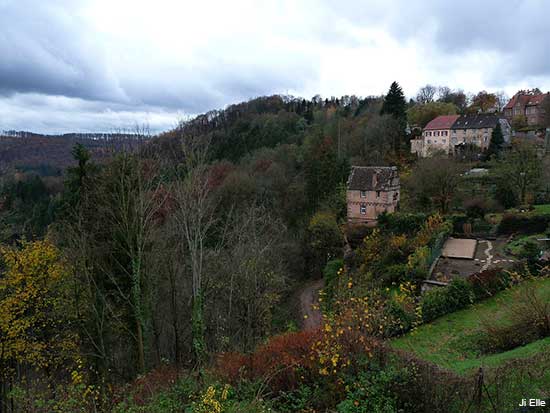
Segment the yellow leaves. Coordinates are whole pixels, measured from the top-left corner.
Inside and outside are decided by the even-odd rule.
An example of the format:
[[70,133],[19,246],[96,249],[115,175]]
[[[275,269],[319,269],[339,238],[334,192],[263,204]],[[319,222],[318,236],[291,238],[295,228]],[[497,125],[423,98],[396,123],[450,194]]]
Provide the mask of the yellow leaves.
[[56,247],[47,240],[30,242],[22,242],[20,248],[10,248],[0,245],[0,257],[7,269],[0,280],[0,333],[4,339],[4,357],[27,363],[36,367],[50,366],[65,355],[74,351],[76,344],[76,338],[65,331],[69,322],[68,318],[70,301],[68,280],[69,272]]
[[201,397],[199,401],[193,404],[192,413],[221,413],[225,410],[223,404],[228,398],[230,386],[226,384],[221,391],[218,400],[217,395],[217,389],[213,386],[209,386]]
[[389,246],[391,250],[401,249],[406,246],[407,242],[407,239],[405,235],[392,235],[389,240]]

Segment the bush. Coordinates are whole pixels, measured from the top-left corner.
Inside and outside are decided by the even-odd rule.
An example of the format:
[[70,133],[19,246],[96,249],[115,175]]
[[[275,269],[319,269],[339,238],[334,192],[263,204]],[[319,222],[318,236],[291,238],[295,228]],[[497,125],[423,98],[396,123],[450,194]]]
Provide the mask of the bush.
[[396,234],[414,234],[420,230],[428,218],[428,214],[420,213],[413,214],[411,213],[395,213],[391,214],[383,213],[378,218],[378,227],[384,232],[390,232]]
[[530,234],[543,233],[550,223],[550,214],[527,215],[523,214],[505,214],[502,219],[498,227],[497,232],[500,234],[510,234],[515,233]]
[[338,276],[340,272],[344,268],[344,263],[342,259],[336,259],[328,262],[323,271],[324,284],[323,293],[323,310],[330,312],[336,289],[338,280]]
[[393,298],[390,302],[387,310],[388,318],[393,321],[387,328],[387,332],[388,336],[393,337],[404,334],[412,329],[417,320],[416,315],[414,312],[414,308],[412,311],[406,308],[401,304],[394,299]]
[[412,379],[412,373],[407,369],[403,368],[399,369],[389,366],[383,369],[372,369],[360,372],[356,378],[347,386],[348,390],[345,400],[338,404],[337,409],[338,413],[368,413],[372,412],[383,413],[391,413],[399,411],[410,411],[411,406],[405,405],[400,399],[404,388],[408,387]]
[[483,219],[485,215],[489,210],[490,206],[488,202],[485,198],[481,198],[477,197],[478,198],[473,198],[469,199],[464,202],[464,208],[466,212],[467,217],[471,220],[476,219]]
[[493,268],[470,275],[467,280],[471,284],[473,293],[475,297],[476,301],[486,298],[494,296],[496,293],[505,289],[510,285],[510,277],[508,273],[499,268]]
[[539,291],[536,284],[532,282],[526,282],[516,293],[512,307],[512,311],[511,324],[501,325],[495,325],[494,320],[486,320],[483,324],[483,328],[481,336],[478,342],[479,349],[485,353],[496,353],[510,350],[530,343],[536,340],[550,336],[550,304]]
[[395,264],[387,267],[383,273],[382,278],[384,285],[390,285],[393,283],[398,284],[404,281],[410,281],[412,277],[410,276],[411,272],[407,264]]
[[464,214],[455,214],[448,217],[448,218],[452,224],[452,231],[455,233],[463,233],[464,231],[464,224],[468,223],[469,222],[469,218]]
[[483,329],[477,344],[481,353],[488,354],[498,353],[511,350],[517,347],[528,344],[538,338],[535,332],[529,330],[525,330],[522,326],[515,325],[507,326],[495,326],[492,320],[484,323]]
[[536,265],[540,256],[541,249],[539,245],[535,241],[531,240],[527,240],[523,245],[519,255],[520,258],[525,261],[531,270],[536,270]]
[[319,337],[319,331],[304,331],[282,334],[271,338],[264,344],[258,347],[250,356],[239,353],[224,353],[219,355],[215,364],[214,371],[222,379],[232,384],[236,384],[243,379],[252,381],[269,379],[269,387],[272,392],[291,391],[297,389],[301,383],[308,380],[312,374],[316,374],[315,362],[311,358],[313,345]]
[[429,322],[441,316],[458,310],[466,307],[474,301],[474,294],[471,286],[465,279],[455,279],[446,287],[433,289],[425,293],[421,302],[423,322]]

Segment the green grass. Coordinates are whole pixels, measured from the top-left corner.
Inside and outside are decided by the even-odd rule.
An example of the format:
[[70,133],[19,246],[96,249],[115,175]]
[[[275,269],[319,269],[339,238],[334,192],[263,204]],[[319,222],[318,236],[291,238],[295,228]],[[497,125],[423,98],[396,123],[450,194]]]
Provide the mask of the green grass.
[[475,342],[484,321],[502,325],[509,324],[511,315],[511,306],[516,296],[516,292],[526,284],[533,282],[537,284],[537,290],[541,296],[550,300],[550,279],[539,279],[531,281],[526,281],[521,285],[500,293],[494,297],[472,305],[466,309],[443,316],[431,323],[421,326],[415,331],[392,341],[392,346],[397,349],[409,351],[423,359],[435,363],[444,368],[455,371],[460,374],[466,374],[481,366],[495,367],[509,360],[514,359],[528,358],[543,350],[550,351],[550,338],[536,341],[525,346],[501,353],[488,355],[483,355],[476,349]]
[[536,205],[534,206],[535,210],[537,213],[546,214],[550,214],[550,204],[546,204],[542,205]]

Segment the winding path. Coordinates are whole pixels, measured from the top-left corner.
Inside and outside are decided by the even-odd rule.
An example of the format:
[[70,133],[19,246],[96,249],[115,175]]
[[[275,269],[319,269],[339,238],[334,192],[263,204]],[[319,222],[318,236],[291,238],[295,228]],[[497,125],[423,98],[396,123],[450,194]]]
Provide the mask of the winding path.
[[486,250],[484,252],[487,258],[485,264],[482,266],[481,271],[483,271],[487,270],[490,266],[492,262],[493,256],[491,253],[493,246],[490,240],[487,241],[488,246]]

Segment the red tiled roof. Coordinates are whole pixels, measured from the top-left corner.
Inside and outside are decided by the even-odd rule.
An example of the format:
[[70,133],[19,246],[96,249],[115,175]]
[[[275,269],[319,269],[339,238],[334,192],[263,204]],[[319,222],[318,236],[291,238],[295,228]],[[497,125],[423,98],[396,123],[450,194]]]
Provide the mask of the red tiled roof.
[[534,95],[516,93],[510,100],[504,108],[505,109],[510,109],[515,106],[519,99],[521,106],[537,105],[541,103],[550,93]]
[[455,122],[459,117],[459,115],[443,115],[437,117],[429,122],[423,130],[446,129],[450,129]]

